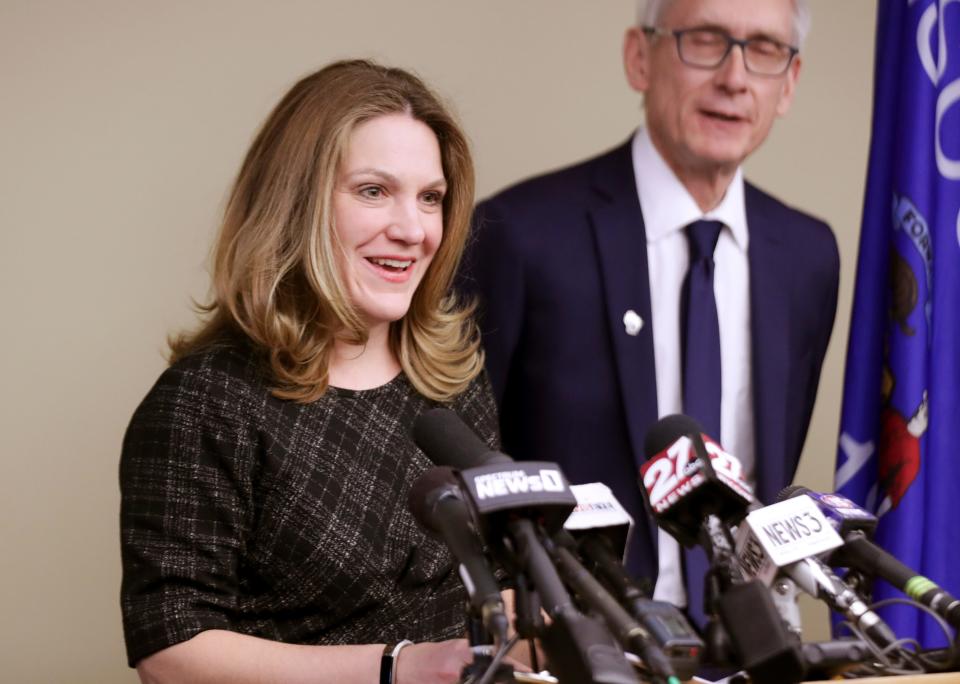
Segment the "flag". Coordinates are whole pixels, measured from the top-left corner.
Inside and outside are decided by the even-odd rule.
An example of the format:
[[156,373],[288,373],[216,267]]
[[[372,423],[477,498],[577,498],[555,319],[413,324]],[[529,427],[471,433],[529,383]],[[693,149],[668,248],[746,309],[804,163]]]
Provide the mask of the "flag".
[[[913,569],[960,597],[960,0],[880,0],[878,10],[872,138],[848,349],[836,476],[836,489],[881,517],[875,541]],[[926,648],[946,643],[942,630],[915,608],[896,606],[879,612],[899,636],[916,638]],[[877,583],[876,599],[903,595],[883,583]]]

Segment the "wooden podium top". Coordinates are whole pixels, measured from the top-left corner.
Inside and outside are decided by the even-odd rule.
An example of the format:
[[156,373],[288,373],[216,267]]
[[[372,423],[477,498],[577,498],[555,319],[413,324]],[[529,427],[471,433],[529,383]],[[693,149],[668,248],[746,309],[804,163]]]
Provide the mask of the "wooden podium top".
[[[859,678],[846,680],[841,680],[859,684],[953,684],[960,683],[960,672],[953,672],[949,673],[944,673],[913,675]],[[839,680],[828,680],[831,681],[841,681]]]
[[[837,678],[829,680],[809,680],[807,684],[816,684],[816,682],[836,682],[841,681],[855,684],[960,684],[960,672],[951,672],[947,673],[940,673],[896,676],[868,677],[851,679]],[[694,679],[685,684],[698,684],[704,680]]]

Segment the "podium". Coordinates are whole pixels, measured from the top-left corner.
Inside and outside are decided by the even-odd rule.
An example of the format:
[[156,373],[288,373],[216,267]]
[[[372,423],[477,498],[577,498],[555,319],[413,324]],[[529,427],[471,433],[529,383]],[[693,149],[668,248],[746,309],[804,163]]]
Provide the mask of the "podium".
[[956,684],[960,683],[960,672],[950,672],[946,673],[936,673],[912,675],[875,677],[860,678],[845,680],[817,680],[820,681],[842,681],[854,683],[875,684]]

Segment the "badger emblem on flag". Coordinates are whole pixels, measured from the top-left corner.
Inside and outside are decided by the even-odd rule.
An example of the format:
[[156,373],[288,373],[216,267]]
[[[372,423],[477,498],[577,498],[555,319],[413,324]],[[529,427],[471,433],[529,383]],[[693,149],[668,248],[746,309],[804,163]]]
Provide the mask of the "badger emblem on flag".
[[[921,456],[920,439],[927,429],[928,417],[927,388],[921,387],[919,401],[910,401],[910,395],[903,396],[896,392],[898,372],[909,372],[908,368],[894,368],[900,364],[891,359],[890,349],[893,345],[899,352],[894,358],[914,359],[924,357],[926,350],[909,349],[914,344],[929,344],[930,302],[930,277],[932,250],[929,228],[922,215],[908,198],[895,195],[893,203],[894,230],[890,254],[888,325],[881,391],[884,405],[881,415],[878,455],[879,461],[878,502],[875,511],[879,516],[897,506],[919,473]],[[907,399],[912,410],[904,411],[898,407]],[[917,304],[924,301],[920,314]],[[922,281],[916,271],[922,269]]]
[[[960,0],[893,0],[877,4],[876,70],[870,156],[846,366],[836,480],[837,491],[880,517],[874,541],[917,572],[940,583],[951,592],[960,592],[960,530],[955,523],[960,490],[960,462],[955,445],[960,416],[960,84]],[[879,612],[899,636],[910,635],[920,641],[942,639],[938,626],[910,606],[890,605]],[[895,590],[880,583],[874,598],[893,598]]]

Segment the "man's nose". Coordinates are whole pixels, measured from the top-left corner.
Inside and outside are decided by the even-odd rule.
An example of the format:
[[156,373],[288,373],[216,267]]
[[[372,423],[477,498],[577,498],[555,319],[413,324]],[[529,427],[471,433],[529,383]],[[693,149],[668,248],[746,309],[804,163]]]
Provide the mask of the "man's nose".
[[746,58],[744,46],[740,45],[734,44],[724,60],[719,66],[716,73],[717,82],[728,89],[736,91],[741,90],[746,87],[748,75],[745,63]]

